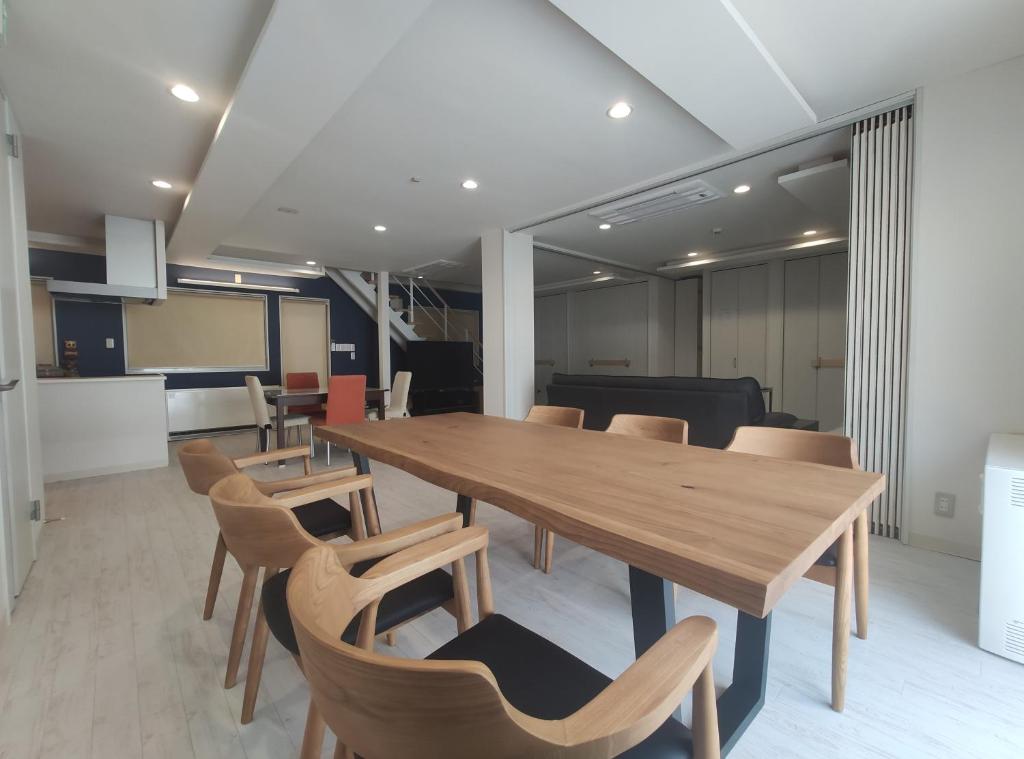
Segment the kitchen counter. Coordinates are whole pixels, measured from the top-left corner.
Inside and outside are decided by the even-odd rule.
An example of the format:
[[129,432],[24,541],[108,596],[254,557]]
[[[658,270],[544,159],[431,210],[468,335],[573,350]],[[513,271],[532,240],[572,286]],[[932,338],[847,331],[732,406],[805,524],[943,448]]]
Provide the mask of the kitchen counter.
[[115,377],[67,377],[39,379],[40,431],[44,480],[50,482],[167,466],[168,460],[168,428],[164,376],[147,374]]

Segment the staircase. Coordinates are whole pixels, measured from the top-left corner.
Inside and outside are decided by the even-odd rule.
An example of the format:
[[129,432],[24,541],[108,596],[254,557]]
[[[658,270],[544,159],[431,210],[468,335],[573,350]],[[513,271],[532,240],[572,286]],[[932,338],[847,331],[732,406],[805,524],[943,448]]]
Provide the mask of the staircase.
[[[453,317],[453,311],[433,285],[423,278],[391,276],[389,282],[398,285],[399,294],[389,295],[390,310],[389,315],[391,337],[404,351],[409,341],[428,340],[464,341],[472,344],[474,368],[482,378],[483,373],[482,354],[482,345],[477,335],[458,325]],[[377,278],[375,274],[328,268],[325,273],[365,312],[376,321]]]

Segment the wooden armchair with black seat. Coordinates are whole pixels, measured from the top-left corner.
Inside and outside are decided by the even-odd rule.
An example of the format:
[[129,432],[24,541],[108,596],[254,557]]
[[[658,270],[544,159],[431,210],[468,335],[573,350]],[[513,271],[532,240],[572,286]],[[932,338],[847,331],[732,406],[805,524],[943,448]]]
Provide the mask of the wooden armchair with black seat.
[[[457,514],[440,516],[391,532],[343,544],[328,544],[304,531],[293,509],[320,494],[364,491],[372,485],[371,475],[363,475],[301,489],[273,499],[263,494],[254,480],[241,473],[229,476],[211,487],[209,496],[228,549],[248,575],[265,568],[264,580],[251,647],[242,710],[242,723],[247,724],[253,717],[270,628],[285,646],[294,652],[298,648],[288,643],[289,627],[285,596],[288,571],[306,550],[327,546],[356,576],[366,572],[382,557],[419,542],[461,527],[461,516]],[[465,630],[470,624],[469,603],[458,603],[457,587],[466,587],[465,568],[460,560],[453,563],[452,576],[440,569],[423,575],[388,596],[380,606],[376,634],[385,635],[414,618],[438,608],[445,608],[457,618],[457,630]],[[357,627],[342,634],[344,640],[355,643]],[[314,755],[320,755],[318,742]]]
[[[675,754],[692,739],[694,758],[716,759],[720,756],[715,691],[711,663],[717,643],[717,625],[706,617],[692,617],[680,622],[614,681],[551,642],[494,611],[486,554],[488,532],[477,525],[431,539],[384,559],[360,577],[350,575],[336,551],[319,547],[304,554],[292,571],[286,594],[304,671],[310,684],[312,701],[340,741],[334,757],[360,756],[366,759],[463,759],[527,757],[594,759],[617,756],[651,759]],[[409,582],[470,554],[476,555],[479,622],[423,660],[399,659],[354,646],[342,639],[343,631],[359,619],[359,641],[373,640],[375,614],[389,594]],[[693,728],[688,730],[672,716],[690,689],[694,689]]]
[[[222,452],[208,438],[186,442],[179,448],[178,457],[189,487],[196,494],[206,496],[215,483],[248,467],[300,458],[303,462],[304,476],[267,481],[257,481],[256,486],[264,495],[271,496],[288,491],[357,476],[355,467],[344,467],[312,473],[309,448],[300,446],[232,459]],[[294,508],[295,515],[305,531],[326,541],[346,534],[358,538],[363,522],[353,523],[353,516],[359,504],[359,495],[353,492],[349,497],[349,509],[326,496]],[[208,620],[212,617],[218,593],[227,550],[223,536],[218,534],[204,608],[203,619]],[[380,531],[376,520],[376,507],[368,509],[371,535]],[[372,490],[367,497],[373,499]]]
[[[839,590],[849,579],[840,577],[839,551],[850,551],[856,604],[856,629],[859,638],[866,639],[868,622],[869,555],[867,511],[863,511],[854,522],[851,540],[845,535],[829,547],[804,576],[834,587],[832,674],[832,706],[837,712],[844,709],[847,663],[847,646],[850,630],[850,605],[842,600]],[[852,438],[821,432],[757,426],[738,427],[726,450],[851,469],[859,469],[856,446]]]

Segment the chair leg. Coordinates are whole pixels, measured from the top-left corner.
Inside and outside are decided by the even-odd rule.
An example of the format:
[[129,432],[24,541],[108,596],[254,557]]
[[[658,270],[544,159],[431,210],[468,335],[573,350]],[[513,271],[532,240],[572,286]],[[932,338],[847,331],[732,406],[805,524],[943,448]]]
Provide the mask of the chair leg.
[[204,606],[203,619],[208,620],[212,617],[220,584],[227,551],[225,542],[222,533],[218,533],[218,537],[216,546],[208,584],[208,590]]
[[539,525],[535,525],[534,532],[534,552],[533,565],[535,569],[540,569],[544,531]]
[[544,571],[547,574],[551,574],[553,563],[553,555],[555,535],[552,530],[548,529],[546,532],[545,541],[545,548]]
[[868,631],[869,568],[869,557],[868,518],[866,510],[858,518],[854,525],[854,534],[853,538],[854,548],[854,570],[856,621],[857,636],[862,639],[866,639]]
[[695,684],[693,695],[693,709],[692,732],[694,751],[694,759],[720,759],[720,739],[718,725],[716,693],[711,662],[709,662]]
[[385,640],[388,646],[392,647],[396,646],[397,642],[397,633],[393,631],[385,632]]
[[331,445],[329,441],[325,441],[326,455],[326,466],[330,468],[331,460]]
[[305,728],[300,754],[300,759],[320,759],[325,733],[326,725],[314,702],[310,699]]
[[315,440],[313,432],[314,429],[312,424],[310,423],[308,433],[309,431],[309,437],[310,457],[315,459]]
[[243,579],[238,602],[230,646],[224,687],[229,690],[237,683],[237,676],[243,650],[253,598],[256,588],[259,571],[259,567],[251,567],[243,570]]
[[839,547],[836,568],[836,584],[834,598],[833,640],[832,661],[832,708],[839,713],[844,710],[847,673],[847,660],[850,629],[852,578],[853,529],[851,525],[843,534],[839,540]]
[[[264,612],[262,598],[258,604],[256,620],[250,651],[248,667],[246,678],[241,717],[241,724],[248,724],[252,721],[264,663],[269,635],[269,629]],[[269,568],[265,571],[264,582],[276,574],[276,570]]]
[[456,606],[457,629],[460,634],[472,627],[472,609],[465,562],[463,558],[459,558],[452,563],[452,570],[454,595]]
[[338,738],[334,754],[334,759],[355,759],[355,756],[351,749],[347,748]]

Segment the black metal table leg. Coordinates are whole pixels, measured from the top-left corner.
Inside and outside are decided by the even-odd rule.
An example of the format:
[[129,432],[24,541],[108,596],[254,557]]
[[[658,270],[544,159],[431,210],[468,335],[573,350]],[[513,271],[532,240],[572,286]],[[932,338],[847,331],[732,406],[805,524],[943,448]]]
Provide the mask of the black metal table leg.
[[[370,470],[369,459],[364,455],[352,450],[351,453],[354,465],[359,475],[370,474]],[[374,509],[378,525],[381,525],[379,510],[375,491],[372,487]],[[383,532],[383,526],[380,526],[381,532]]]
[[463,516],[463,526],[465,527],[469,526],[471,513],[472,498],[458,493],[457,500],[457,512]]
[[[763,706],[766,688],[771,621],[770,616],[760,619],[738,611],[733,682],[719,697],[717,703],[722,756],[726,756]],[[637,659],[675,624],[674,584],[643,570],[630,566],[629,574],[635,650]],[[679,756],[690,756],[690,745],[681,745]]]

